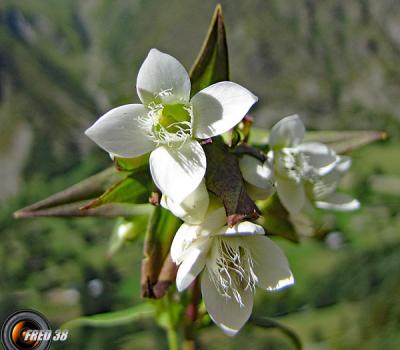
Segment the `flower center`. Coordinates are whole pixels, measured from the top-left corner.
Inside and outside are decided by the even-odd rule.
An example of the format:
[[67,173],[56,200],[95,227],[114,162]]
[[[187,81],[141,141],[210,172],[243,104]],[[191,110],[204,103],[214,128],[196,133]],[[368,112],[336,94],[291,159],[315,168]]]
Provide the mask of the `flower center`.
[[213,260],[209,268],[208,266],[210,275],[218,292],[222,295],[229,298],[234,298],[243,307],[241,292],[248,289],[254,290],[258,279],[254,272],[253,268],[254,264],[249,249],[240,245],[240,240],[233,238],[229,238],[215,237],[216,250],[214,252]]
[[192,127],[191,123],[192,117],[192,107],[189,105],[179,103],[175,104],[165,104],[167,105],[151,103],[153,104],[148,105],[148,113],[140,119],[141,126],[151,139],[158,144],[166,144],[170,145],[174,143],[183,144],[188,138],[192,136]]
[[280,149],[274,157],[275,161],[275,169],[279,175],[288,179],[296,181],[298,183],[305,179],[310,179],[312,176],[312,167],[308,164],[306,155],[301,152],[288,148]]

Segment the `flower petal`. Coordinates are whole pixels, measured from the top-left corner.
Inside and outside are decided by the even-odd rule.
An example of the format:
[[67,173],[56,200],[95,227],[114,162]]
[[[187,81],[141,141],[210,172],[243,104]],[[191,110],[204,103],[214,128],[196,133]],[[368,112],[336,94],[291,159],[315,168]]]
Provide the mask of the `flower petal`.
[[322,176],[326,174],[332,170],[336,165],[339,160],[339,158],[333,150],[327,146],[321,143],[313,142],[315,143],[305,143],[298,146],[295,148],[307,156],[307,163],[310,165],[316,170],[318,175]]
[[328,209],[340,211],[350,211],[355,210],[360,208],[360,202],[356,199],[355,199],[348,195],[343,193],[334,193],[329,196],[322,201],[316,201],[315,203],[316,207],[323,209]]
[[269,144],[272,149],[279,149],[285,147],[293,147],[299,145],[302,141],[304,137],[305,133],[305,128],[303,123],[298,115],[293,115],[284,118],[274,125],[271,131],[269,138]]
[[258,98],[245,88],[233,82],[225,81],[211,85],[200,91],[193,97],[191,101],[193,108],[193,129],[195,137],[203,139],[209,138],[223,133],[232,128],[241,121],[250,108],[258,99]]
[[352,163],[352,161],[350,157],[348,156],[339,156],[339,159],[335,167],[335,170],[342,174],[346,173],[350,168]]
[[240,305],[233,296],[229,298],[220,294],[211,279],[206,268],[201,277],[201,289],[204,302],[207,310],[211,318],[217,326],[221,328],[227,335],[232,336],[236,334],[240,330],[250,317],[252,311],[254,298],[253,291],[249,288],[240,291],[243,305]]
[[151,49],[147,57],[143,63],[138,73],[137,80],[137,92],[141,101],[146,105],[152,102],[161,103],[167,103],[188,102],[190,98],[191,83],[187,72],[180,62],[175,58],[156,49]]
[[177,203],[180,203],[197,188],[204,176],[206,167],[206,158],[203,149],[197,141],[192,140],[188,140],[180,148],[174,148],[166,146],[160,146],[153,151],[150,156],[150,168],[153,180],[158,188],[171,200]]
[[98,119],[90,128],[85,131],[86,135],[102,148],[108,152],[120,157],[136,157],[155,149],[155,143],[149,139],[139,125],[138,118],[147,114],[147,112],[144,106],[139,104],[127,104],[111,110]]
[[253,264],[254,271],[258,279],[258,286],[269,291],[280,289],[293,284],[294,282],[293,276],[289,266],[288,260],[280,248],[272,240],[265,236],[260,236],[256,235],[249,237],[242,237],[242,243],[248,247],[251,254],[254,265]]
[[263,163],[259,160],[249,155],[245,155],[239,159],[240,170],[244,179],[251,184],[262,189],[267,190],[271,188],[272,184],[273,171],[267,161]]
[[225,226],[219,231],[218,231],[217,235],[247,235],[245,236],[252,235],[264,235],[265,233],[264,228],[261,226],[248,221],[244,221],[237,224],[232,227]]
[[276,187],[279,198],[284,206],[291,214],[295,214],[299,212],[303,208],[305,201],[305,194],[304,189],[302,184],[291,180],[285,179],[278,177],[276,180]]
[[275,192],[275,187],[271,184],[270,188],[268,189],[262,189],[253,185],[249,183],[245,183],[246,192],[250,197],[253,201],[258,200],[266,199],[270,196]]
[[194,225],[183,223],[177,231],[173,239],[170,250],[170,254],[173,261],[178,265],[183,261],[184,255],[188,248],[195,239],[198,238],[198,234],[201,228],[199,225]]
[[202,181],[196,189],[180,203],[178,204],[170,199],[164,195],[162,196],[161,205],[165,208],[171,211],[174,215],[178,217],[184,221],[191,224],[200,224],[203,220],[206,214],[208,208],[209,202],[209,197],[204,181]]
[[206,257],[212,242],[212,240],[208,239],[202,239],[193,242],[187,253],[185,253],[185,257],[181,265],[179,266],[176,278],[176,285],[179,292],[185,290],[194,280],[197,276],[203,269],[205,265],[206,261]]

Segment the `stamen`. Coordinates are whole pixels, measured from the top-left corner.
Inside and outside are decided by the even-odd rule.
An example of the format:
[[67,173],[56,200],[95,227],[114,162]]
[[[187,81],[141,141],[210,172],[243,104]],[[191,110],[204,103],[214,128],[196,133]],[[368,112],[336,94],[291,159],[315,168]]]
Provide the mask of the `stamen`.
[[209,273],[213,281],[216,288],[220,294],[228,298],[233,298],[243,307],[241,292],[249,289],[253,291],[258,280],[256,275],[254,272],[254,265],[251,254],[248,248],[239,245],[237,240],[233,239],[226,239],[218,237],[215,237],[217,247],[215,259],[212,269],[209,269]]
[[316,175],[313,167],[309,163],[309,157],[303,153],[289,148],[283,148],[278,156],[274,157],[275,161],[275,165],[278,172],[289,179],[293,180],[299,183],[303,180],[307,180],[311,181],[314,180]]
[[[163,109],[166,107],[162,104],[158,104],[153,102],[147,106],[148,110],[147,114],[138,118],[139,124],[140,126],[150,139],[158,145],[163,144],[170,146],[173,144],[181,148],[187,140],[192,137],[192,126],[191,121],[180,121],[174,122],[166,126],[162,125],[161,120]],[[191,120],[193,115],[192,108],[191,106],[181,106],[188,113]],[[167,96],[173,89],[162,90],[158,95],[163,96]]]

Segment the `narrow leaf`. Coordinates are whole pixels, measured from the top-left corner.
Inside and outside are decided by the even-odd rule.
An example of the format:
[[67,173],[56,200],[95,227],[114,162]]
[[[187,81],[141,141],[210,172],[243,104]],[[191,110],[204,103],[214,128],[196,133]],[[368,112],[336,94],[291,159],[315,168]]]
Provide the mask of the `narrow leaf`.
[[164,262],[159,275],[156,283],[153,288],[154,295],[156,299],[162,298],[165,294],[170,286],[175,282],[177,273],[177,266],[172,260],[170,254],[168,254]]
[[147,169],[143,171],[138,171],[128,176],[115,184],[99,197],[82,208],[85,209],[89,209],[99,207],[106,204],[113,203],[120,203],[143,204],[148,203],[153,188],[153,184]]
[[343,138],[333,142],[325,142],[339,154],[347,153],[364,146],[375,141],[382,140],[386,139],[386,134],[382,132],[370,131],[349,131],[345,132],[336,132],[342,134]]
[[[384,140],[387,136],[384,132],[376,131],[307,131],[304,142],[320,142],[326,144],[332,148],[338,153],[346,153],[378,140]],[[250,136],[250,144],[267,144],[268,142],[269,131],[259,128],[254,128],[253,126]]]
[[142,293],[143,297],[155,298],[156,296],[153,289],[157,282],[164,262],[168,255],[173,238],[175,234],[182,222],[167,210],[159,206],[154,208],[154,210],[150,219],[146,233],[144,245],[144,256],[142,262],[142,273],[141,277]]
[[119,326],[131,323],[137,321],[149,318],[153,316],[155,312],[153,304],[148,303],[143,303],[136,306],[124,310],[105,313],[103,313],[91,316],[86,316],[75,319],[67,322],[60,327],[63,329],[70,329],[82,326],[101,327],[110,327]]
[[29,211],[30,210],[21,210],[14,213],[14,217],[18,219],[24,218],[45,217],[87,217],[91,216],[112,218],[121,216],[124,217],[129,217],[137,215],[146,215],[150,214],[152,208],[150,204],[132,205],[133,204],[113,203],[107,204],[97,208],[83,210],[81,206],[87,204],[87,200],[83,202],[79,202],[57,206],[55,207]]
[[27,217],[26,213],[30,213],[41,210],[54,208],[61,205],[65,205],[92,199],[102,194],[108,187],[126,177],[126,174],[117,172],[113,167],[111,167],[76,184],[45,199],[35,203],[17,211],[14,215],[16,218]]
[[255,204],[247,194],[242,176],[239,167],[237,158],[222,141],[215,137],[212,143],[205,144],[203,147],[207,157],[206,184],[208,189],[222,200],[228,217],[228,224],[232,226],[239,221],[245,218],[257,219],[259,215],[259,210]]
[[217,5],[205,40],[197,58],[191,69],[190,74],[192,85],[191,95],[193,95],[204,88],[219,81],[225,81],[229,80],[229,71],[228,52],[225,29],[222,13],[222,9],[220,5]]

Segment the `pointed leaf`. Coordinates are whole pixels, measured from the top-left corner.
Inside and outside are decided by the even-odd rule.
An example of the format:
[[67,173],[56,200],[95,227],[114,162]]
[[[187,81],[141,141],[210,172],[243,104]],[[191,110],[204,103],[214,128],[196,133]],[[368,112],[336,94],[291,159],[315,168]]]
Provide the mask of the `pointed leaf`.
[[16,218],[27,217],[24,213],[53,208],[62,205],[70,204],[76,202],[92,199],[102,194],[108,187],[126,177],[126,174],[117,172],[113,167],[111,167],[80,182],[43,200],[37,202],[17,211],[14,215]]
[[[308,131],[305,136],[304,142],[320,142],[326,144],[338,153],[346,153],[375,141],[383,140],[387,137],[384,132],[374,131]],[[253,126],[250,136],[250,143],[259,145],[268,143],[269,131],[259,128],[254,128]]]
[[101,327],[110,327],[119,326],[131,323],[137,321],[153,317],[155,312],[154,306],[149,303],[143,303],[124,310],[105,313],[98,314],[90,316],[86,316],[82,317],[69,321],[65,323],[60,327],[63,329],[70,329],[82,326]]
[[222,200],[228,217],[228,224],[232,226],[239,221],[245,218],[257,219],[259,215],[259,210],[255,204],[247,194],[236,156],[230,152],[229,148],[218,138],[214,138],[212,143],[205,144],[203,146],[207,159],[206,184],[208,189]]
[[114,203],[120,203],[143,204],[148,203],[150,195],[154,188],[150,175],[147,169],[142,171],[137,171],[115,184],[99,197],[82,208],[85,209],[89,209],[99,207],[105,204]]
[[206,87],[217,82],[229,80],[229,72],[228,53],[225,30],[222,13],[222,9],[220,5],[217,5],[214,14],[208,33],[198,56],[190,72],[191,81],[192,87],[191,92],[191,96]]
[[[382,140],[386,139],[386,134],[384,132],[370,131],[331,131],[327,132],[313,132],[306,136],[306,140],[315,138],[317,139],[322,139],[322,141],[318,141],[325,143],[333,149],[340,154],[347,153],[354,150],[362,147],[366,145],[375,141]],[[326,141],[323,141],[324,137]]]
[[150,214],[152,208],[150,204],[146,204],[136,205],[120,203],[110,203],[97,208],[81,210],[83,205],[87,204],[87,200],[83,202],[79,202],[42,209],[29,211],[30,210],[21,210],[14,213],[14,217],[18,219],[24,218],[45,217],[93,217],[91,216],[100,217],[106,217],[113,218],[122,216],[123,217],[129,217],[137,215],[146,215]]
[[182,221],[165,209],[160,206],[154,208],[154,210],[149,221],[146,233],[144,245],[144,257],[142,261],[142,274],[141,276],[142,292],[143,297],[155,298],[157,296],[153,289],[157,282],[164,262],[168,255],[173,237],[180,226]]

